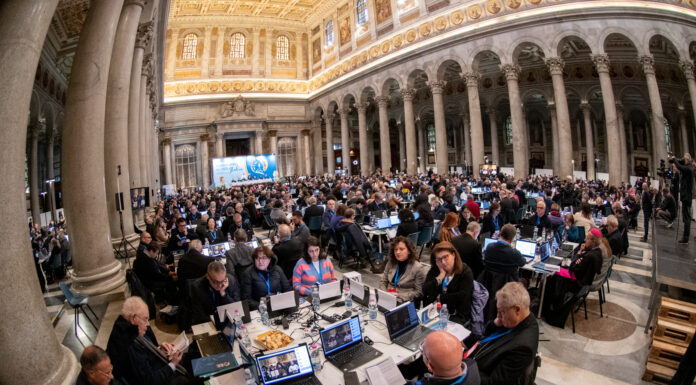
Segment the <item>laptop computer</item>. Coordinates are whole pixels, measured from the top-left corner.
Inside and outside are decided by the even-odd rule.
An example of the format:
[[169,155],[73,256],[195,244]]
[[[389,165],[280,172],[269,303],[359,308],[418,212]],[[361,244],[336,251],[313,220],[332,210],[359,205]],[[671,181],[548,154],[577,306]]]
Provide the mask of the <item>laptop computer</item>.
[[210,245],[210,256],[215,257],[215,258],[224,256],[226,252],[230,249],[229,243],[227,242],[222,242],[224,243],[219,243]]
[[200,338],[196,339],[196,344],[197,344],[202,357],[204,357],[219,354],[225,352],[232,351],[233,344],[236,330],[236,326],[232,321],[232,315],[226,315],[225,321],[221,322],[221,332],[213,335],[206,335]]
[[534,238],[535,228],[536,227],[532,224],[525,224],[520,226],[520,237],[530,239]]
[[483,251],[485,251],[489,245],[493,244],[493,243],[497,242],[495,239],[491,238],[485,238],[484,241],[483,247]]
[[414,352],[418,350],[421,343],[433,330],[419,324],[418,314],[412,301],[408,302],[390,311],[385,314],[385,318],[390,340],[399,345]]
[[258,242],[255,240],[251,241],[249,241],[244,243],[244,244],[253,249],[255,249],[259,247]]
[[363,306],[368,306],[369,302],[370,290],[368,286],[354,280],[350,280],[350,290],[352,297],[353,302],[359,304]]
[[334,300],[341,297],[342,295],[343,280],[339,280],[324,284],[318,284],[319,292],[319,297],[321,303]]
[[401,223],[400,220],[397,215],[393,215],[389,217],[391,226],[396,226],[400,224]]
[[357,315],[339,322],[320,330],[320,337],[324,354],[327,360],[340,370],[347,371],[354,369],[382,355],[382,353],[378,351],[363,341],[360,326],[360,322]]
[[378,219],[375,226],[373,226],[377,229],[381,230],[386,229],[391,227],[391,222],[389,218],[380,218],[382,219]]
[[306,344],[303,344],[298,346],[267,354],[256,356],[256,363],[262,385],[281,384],[287,385],[300,384],[311,384],[322,385],[314,373],[309,351]]
[[525,258],[532,259],[535,257],[537,244],[533,241],[517,240],[515,243],[515,247]]
[[299,306],[299,293],[294,290],[270,296],[267,301],[268,307],[269,318],[273,318],[296,312]]

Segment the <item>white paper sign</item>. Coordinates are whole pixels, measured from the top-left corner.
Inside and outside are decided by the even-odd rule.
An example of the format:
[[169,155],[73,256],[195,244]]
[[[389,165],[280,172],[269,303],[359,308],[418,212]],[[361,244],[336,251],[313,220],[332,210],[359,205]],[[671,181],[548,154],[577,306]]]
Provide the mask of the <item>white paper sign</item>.
[[387,292],[382,291],[377,289],[378,293],[378,305],[388,310],[390,310],[394,309],[397,305],[397,297]]

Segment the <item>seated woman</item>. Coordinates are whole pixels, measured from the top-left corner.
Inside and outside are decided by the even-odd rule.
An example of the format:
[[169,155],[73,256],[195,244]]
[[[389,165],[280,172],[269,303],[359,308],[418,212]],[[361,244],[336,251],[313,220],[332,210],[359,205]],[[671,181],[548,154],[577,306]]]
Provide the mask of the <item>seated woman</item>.
[[575,220],[573,214],[566,214],[565,219],[564,226],[559,227],[558,233],[560,241],[565,241],[577,243],[581,242],[579,229],[575,224]]
[[413,233],[418,233],[419,229],[414,217],[413,213],[408,209],[401,209],[398,214],[398,216],[400,223],[397,228],[396,236],[407,236]]
[[206,234],[205,237],[211,245],[214,244],[226,241],[226,240],[223,236],[222,232],[218,229],[216,221],[213,217],[209,217],[206,224],[207,224]]
[[273,294],[286,292],[292,290],[292,288],[281,268],[277,264],[277,259],[271,250],[261,245],[252,252],[252,257],[254,261],[254,265],[246,269],[241,275],[241,295],[242,299],[247,299],[251,310],[257,310],[261,298]]
[[431,255],[431,267],[426,276],[423,286],[424,306],[437,301],[447,305],[451,321],[464,325],[471,319],[471,313],[472,293],[474,289],[474,278],[471,269],[463,263],[455,247],[449,242],[444,241],[437,244],[433,249]]
[[470,209],[468,205],[465,204],[461,206],[461,210],[459,214],[459,223],[458,228],[460,233],[466,232],[467,225],[471,222],[476,221],[476,218],[472,214]]
[[548,215],[549,221],[551,224],[552,228],[556,229],[557,228],[564,224],[564,217],[561,213],[560,211],[560,207],[558,203],[554,203],[551,205],[551,209]]
[[418,230],[421,231],[425,227],[434,227],[434,220],[429,207],[427,204],[428,203],[416,206],[416,212],[420,215],[416,221],[418,226]]
[[488,233],[492,235],[493,234],[500,231],[500,229],[505,223],[504,219],[500,216],[500,204],[497,202],[492,202],[490,206],[489,211],[484,217],[482,221],[482,226],[481,233],[484,234]]
[[425,278],[425,273],[418,261],[418,255],[415,246],[410,238],[403,236],[396,236],[390,243],[388,259],[386,266],[380,281],[380,290],[387,291],[396,295],[399,302],[411,301],[422,296],[422,289]]
[[302,258],[298,260],[293,270],[292,281],[293,289],[301,295],[306,296],[311,294],[311,290],[314,285],[319,284],[329,283],[336,280],[334,270],[333,264],[321,250],[319,241],[315,236],[310,236],[307,242],[306,255]]
[[446,241],[448,242],[455,237],[461,235],[461,234],[458,228],[459,222],[459,216],[455,211],[447,213],[443,222],[442,223],[439,238],[440,241]]

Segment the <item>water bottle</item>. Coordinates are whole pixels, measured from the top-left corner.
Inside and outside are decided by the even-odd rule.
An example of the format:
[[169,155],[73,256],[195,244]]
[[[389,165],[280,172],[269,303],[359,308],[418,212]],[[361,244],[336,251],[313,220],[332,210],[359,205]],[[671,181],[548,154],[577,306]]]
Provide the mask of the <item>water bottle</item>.
[[350,288],[349,285],[345,284],[343,288],[343,299],[347,310],[350,311],[352,310],[352,296],[350,292]]
[[240,330],[243,325],[243,323],[241,319],[241,317],[238,310],[236,308],[234,311],[233,317],[234,323],[236,327],[237,330]]
[[317,285],[316,285],[312,287],[311,297],[313,309],[315,312],[319,312],[320,306],[319,290]]
[[244,347],[248,348],[251,347],[251,341],[247,330],[245,325],[242,324],[240,327],[240,333],[241,341]]
[[259,308],[258,309],[261,317],[261,321],[263,325],[268,326],[269,324],[269,315],[267,310],[267,306],[265,300],[265,298],[262,298],[259,304]]
[[313,368],[314,372],[318,372],[321,368],[321,361],[320,352],[318,347],[316,344],[312,344],[310,353],[311,361]]
[[375,297],[374,292],[370,292],[370,297],[368,309],[368,313],[369,317],[371,320],[375,320],[377,317],[377,306]]
[[446,330],[449,320],[449,313],[446,304],[442,304],[439,315],[440,327],[441,330]]
[[232,242],[232,238],[230,233],[227,233],[227,241],[230,245]]
[[363,334],[364,336],[365,330],[365,325],[367,322],[367,321],[363,314],[362,310],[358,307],[356,311],[356,315],[357,314],[360,326],[361,334]]
[[210,244],[209,245],[209,241],[206,236],[205,245],[204,243],[204,248],[209,248]]
[[245,368],[244,371],[244,373],[245,385],[255,385],[256,383],[254,378],[249,368]]

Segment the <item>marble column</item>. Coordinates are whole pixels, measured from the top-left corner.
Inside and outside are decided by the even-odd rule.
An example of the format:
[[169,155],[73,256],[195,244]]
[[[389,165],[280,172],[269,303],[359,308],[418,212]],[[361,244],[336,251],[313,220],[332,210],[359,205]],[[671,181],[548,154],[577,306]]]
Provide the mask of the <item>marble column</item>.
[[465,164],[474,168],[475,168],[472,162],[471,139],[471,129],[469,117],[469,112],[465,112],[461,114],[462,130],[463,154]]
[[479,177],[479,165],[484,163],[484,156],[485,152],[484,143],[483,130],[482,115],[480,103],[478,86],[480,75],[472,72],[464,75],[466,80],[470,120],[470,136],[466,138],[470,143],[473,172],[475,177]]
[[416,120],[417,133],[418,141],[418,152],[420,160],[419,161],[420,172],[424,174],[427,170],[427,152],[428,154],[426,135],[425,130],[423,126],[424,125],[423,121],[419,117]]
[[[628,124],[628,143],[632,153],[634,149],[633,128],[633,124],[629,117]],[[629,159],[628,169],[629,175],[633,173],[634,158],[633,154],[632,154],[630,158]]]
[[390,134],[388,114],[387,109],[389,102],[389,96],[381,96],[377,98],[379,114],[379,124],[380,130],[379,134],[380,140],[380,153],[382,174],[386,174],[390,173],[392,164],[391,159],[391,151]]
[[503,64],[500,69],[505,73],[507,81],[511,117],[513,141],[512,145],[513,149],[514,176],[516,179],[525,178],[529,172],[529,155],[528,151],[529,147],[529,143],[528,136],[522,109],[522,102],[520,96],[518,78],[520,70],[520,66],[513,64]]
[[49,180],[48,187],[49,200],[51,213],[51,218],[56,224],[58,220],[57,211],[55,195],[54,180],[55,176],[54,171],[54,152],[55,138],[57,134],[56,129],[51,129],[49,134],[47,136],[48,141],[47,144],[47,179]]
[[260,69],[259,62],[260,44],[259,37],[260,31],[258,27],[253,29],[252,36],[252,40],[253,44],[252,47],[253,51],[252,56],[252,77],[259,77],[259,67]]
[[273,154],[277,154],[277,131],[275,130],[269,130],[268,132],[270,147],[270,152]]
[[[174,80],[175,76],[174,77],[175,72],[177,56],[177,48],[179,37],[179,28],[171,28],[171,36],[168,49],[167,56],[166,67],[167,67],[165,72],[167,80]],[[137,55],[137,45],[136,47],[136,57]],[[142,52],[140,54],[142,57]],[[135,63],[135,56],[134,61]]]
[[40,192],[38,171],[39,167],[38,156],[38,143],[41,132],[45,129],[45,119],[41,116],[38,122],[32,125],[29,132],[30,144],[29,167],[29,177],[30,199],[31,212],[33,223],[38,224],[40,227],[42,225],[41,218],[41,208],[39,198]]
[[210,166],[208,146],[209,134],[202,134],[200,138],[199,146],[201,155],[202,175],[202,188],[207,189],[211,185],[210,172]]
[[686,79],[690,97],[693,116],[696,120],[696,81],[694,69],[695,67],[693,61],[689,60],[682,60],[680,63]]
[[412,89],[402,89],[401,92],[403,96],[404,106],[404,123],[406,151],[406,171],[408,175],[416,175],[418,166],[418,142],[416,134],[414,114],[413,111],[413,99],[415,95],[415,91]]
[[[0,289],[4,294],[0,299],[0,306],[3,316],[0,331],[3,341],[0,345],[0,357],[4,358],[0,378],[1,384],[22,384],[53,385],[74,383],[80,369],[74,354],[58,340],[46,312],[46,305],[37,281],[35,268],[31,257],[32,253],[27,225],[5,226],[2,235],[7,240],[0,249],[0,258],[7,268],[0,270]],[[3,127],[0,131],[0,141],[3,145],[0,158],[3,168],[3,181],[0,185],[0,212],[4,218],[22,219],[26,217],[26,205],[24,192],[27,121],[35,73],[46,35],[59,0],[4,0],[0,5],[0,82],[3,86],[3,91],[0,95],[0,115],[3,121]]]
[[554,93],[554,97],[557,121],[557,146],[554,150],[554,154],[557,154],[558,159],[557,166],[557,175],[563,178],[572,174],[572,166],[571,162],[573,149],[569,110],[567,101],[566,90],[563,77],[563,73],[564,61],[559,57],[552,57],[545,60],[547,66],[551,75]]
[[162,145],[164,153],[163,155],[165,164],[165,182],[164,184],[168,185],[173,183],[172,174],[172,162],[171,158],[172,154],[172,143],[170,138],[166,138],[162,141]]
[[[204,26],[203,52],[201,58],[201,77],[205,79],[209,77],[210,57],[210,50],[212,30],[214,28],[211,26]],[[216,68],[218,64],[216,59]],[[218,40],[218,46],[220,45]]]
[[255,154],[260,155],[264,154],[263,145],[263,132],[261,131],[256,131],[255,134]]
[[586,144],[586,159],[587,177],[587,181],[596,179],[595,161],[594,163],[594,151],[593,134],[591,122],[591,106],[586,102],[582,102],[580,105],[581,110],[583,111],[584,123],[585,138]]
[[[618,130],[617,125],[615,100],[610,75],[610,64],[608,54],[598,54],[591,56],[599,76],[605,115],[607,146],[608,149],[617,149],[619,144]],[[609,178],[609,185],[619,186],[621,182],[620,165],[620,154],[616,151],[609,150],[607,155],[607,159]],[[594,157],[588,159],[588,163],[594,161]]]
[[686,116],[686,112],[683,108],[679,108],[678,113],[679,117],[680,129],[681,143],[681,147],[682,157],[687,153],[689,153],[689,138],[687,132]]
[[311,173],[311,159],[309,155],[310,149],[310,129],[306,129],[302,131],[303,137],[303,145],[305,157],[304,156],[305,162],[304,167],[305,175],[309,176]]
[[490,127],[491,142],[492,162],[494,164],[500,166],[499,153],[498,137],[497,130],[497,119],[496,112],[495,108],[488,108],[487,113],[489,117]]
[[358,130],[359,136],[360,158],[360,171],[361,175],[365,176],[369,174],[369,165],[368,160],[369,156],[368,145],[372,144],[368,142],[366,122],[366,110],[369,104],[365,103],[357,103],[356,106],[358,113]]
[[215,156],[218,158],[222,158],[225,157],[225,143],[224,134],[222,133],[216,133],[215,136],[215,148],[216,152]]
[[303,71],[303,61],[302,38],[302,33],[298,31],[295,35],[296,49],[296,66],[297,70],[296,79],[304,79],[305,77]]
[[[92,3],[82,30],[73,63],[65,110],[62,159],[63,167],[63,187],[65,217],[71,228],[71,248],[73,260],[72,288],[81,294],[92,295],[106,293],[123,285],[125,278],[119,262],[115,260],[111,242],[107,206],[105,200],[104,130],[107,82],[115,35],[123,0],[97,0]],[[90,219],[85,221],[85,213],[89,213]]]
[[437,173],[443,175],[449,173],[448,162],[448,152],[445,115],[443,99],[443,93],[445,85],[445,81],[435,81],[430,83],[430,86],[433,98],[434,117],[436,140],[435,153]]
[[149,167],[150,163],[148,155],[146,124],[146,111],[148,103],[147,85],[148,79],[152,72],[151,54],[147,54],[143,59],[140,84],[140,104],[138,110],[138,122],[139,126],[138,131],[139,140],[138,144],[140,163],[140,168],[141,186],[149,186],[150,176]]
[[369,174],[370,174],[376,171],[375,160],[375,147],[374,145],[375,143],[373,127],[372,129],[368,124],[366,127],[368,158],[367,169]]
[[617,120],[617,124],[619,141],[619,145],[618,149],[620,153],[621,171],[621,181],[629,182],[628,169],[628,160],[627,158],[628,154],[626,142],[625,129],[624,117],[623,115],[624,111],[623,107],[621,103],[617,102],[616,104]]
[[321,175],[324,173],[323,164],[323,156],[322,139],[321,120],[317,119],[314,126],[313,133],[313,149],[312,153],[314,154],[314,175]]
[[121,220],[117,209],[116,194],[122,193],[124,206],[122,210],[123,226],[123,236],[131,239],[135,238],[131,206],[130,202],[128,150],[128,99],[133,57],[140,16],[144,6],[144,0],[127,0],[122,10],[117,27],[111,59],[107,88],[104,133],[106,139],[104,150],[106,199],[112,243],[117,245],[121,240]]
[[639,62],[642,66],[646,79],[652,114],[651,118],[653,138],[653,154],[654,158],[652,171],[655,172],[659,164],[660,160],[667,160],[667,155],[668,151],[667,147],[665,131],[665,125],[659,90],[655,75],[653,55],[643,55],[639,57]]
[[[130,79],[128,102],[128,167],[130,180],[129,187],[142,187],[141,170],[140,143],[142,139],[140,135],[141,77],[144,52],[152,37],[153,29],[151,23],[144,23],[139,26],[134,49]],[[170,53],[170,59],[174,62],[176,56]]]
[[564,179],[566,175],[560,174],[559,160],[560,160],[559,154],[558,129],[557,110],[555,104],[548,104],[551,121],[552,145],[553,162],[552,165],[554,175],[558,176],[562,179]]
[[224,61],[223,54],[223,50],[225,42],[225,38],[226,28],[222,26],[217,26],[217,37],[215,57],[215,63],[214,76],[220,78],[223,74],[223,65]]
[[336,114],[330,112],[326,116],[325,122],[326,136],[327,167],[329,175],[334,175],[335,165],[335,158],[333,146],[334,145],[333,132],[333,122]]
[[342,157],[342,165],[345,172],[349,175],[351,174],[351,162],[350,153],[351,145],[349,137],[348,116],[350,112],[349,108],[339,109],[341,129],[341,135]]
[[275,42],[272,37],[273,33],[273,29],[267,27],[265,33],[265,57],[264,76],[269,77],[271,76],[271,71],[273,59],[272,54],[272,47]]
[[406,168],[406,157],[405,150],[406,152],[405,135],[404,128],[402,122],[397,122],[397,126],[399,141],[399,160],[400,158],[399,167],[399,172],[404,172]]

